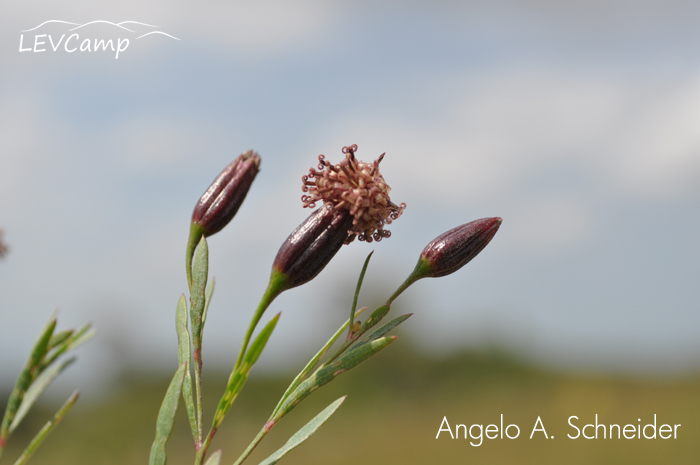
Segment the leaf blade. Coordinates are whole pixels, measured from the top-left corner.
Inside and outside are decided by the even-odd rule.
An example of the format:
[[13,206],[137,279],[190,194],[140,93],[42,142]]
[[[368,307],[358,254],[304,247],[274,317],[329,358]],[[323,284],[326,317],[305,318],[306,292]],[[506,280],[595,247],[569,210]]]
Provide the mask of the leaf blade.
[[245,383],[252,368],[258,359],[271,335],[282,313],[278,313],[262,330],[250,346],[239,368],[230,375],[226,390],[219,403],[215,413],[212,428],[218,428],[226,414],[232,405]]
[[32,350],[24,368],[17,379],[15,386],[8,400],[4,416],[0,428],[0,449],[3,448],[9,435],[9,430],[26,392],[29,388],[31,384],[41,372],[41,366],[47,352],[49,342],[57,323],[56,315],[52,316],[44,327]]
[[187,303],[184,294],[180,298],[176,310],[176,327],[178,339],[178,354],[179,364],[188,363],[184,376],[182,390],[183,398],[187,414],[193,437],[196,438],[198,433],[198,424],[195,411],[190,365],[192,357],[191,352],[191,344],[188,324]]
[[275,465],[282,457],[305,441],[319,429],[335,412],[348,396],[344,396],[332,403],[298,431],[279,449],[269,457],[259,464],[262,465]]
[[[282,404],[315,367],[328,350],[337,340],[347,327],[352,323],[352,319],[348,319],[331,337],[325,344],[310,360],[298,375],[294,379],[278,402],[271,416],[272,418],[276,414]],[[365,307],[355,314],[358,316],[367,308]]]
[[412,313],[402,315],[392,320],[381,327],[372,333],[364,339],[356,344],[354,347],[355,349],[364,345],[385,335],[413,315]]
[[222,453],[221,449],[219,449],[211,455],[207,461],[206,461],[205,465],[220,465]]
[[9,428],[11,434],[22,420],[39,397],[57,376],[66,368],[77,359],[73,356],[59,364],[53,365],[44,371],[27,390],[21,403],[18,409],[14,419]]
[[183,363],[178,369],[172,379],[162,403],[158,416],[156,424],[156,433],[154,441],[152,445],[149,461],[149,465],[164,465],[167,461],[166,446],[172,431],[185,372],[190,363]]
[[388,336],[370,342],[360,347],[352,349],[330,365],[319,368],[311,377],[301,383],[297,388],[284,402],[270,421],[275,423],[294,408],[297,404],[314,391],[333,380],[339,375],[359,365],[388,346],[392,342],[398,337],[394,336]]
[[15,463],[15,465],[24,465],[48,435],[74,406],[77,401],[79,396],[79,392],[75,391],[57,412],[52,419],[47,422],[32,440]]

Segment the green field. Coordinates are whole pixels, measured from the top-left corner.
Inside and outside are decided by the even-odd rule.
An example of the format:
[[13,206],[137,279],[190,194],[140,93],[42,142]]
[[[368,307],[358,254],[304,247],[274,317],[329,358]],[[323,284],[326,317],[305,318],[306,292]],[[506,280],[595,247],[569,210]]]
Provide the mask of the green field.
[[[697,464],[700,459],[700,376],[690,375],[665,378],[559,373],[536,368],[496,352],[463,353],[439,360],[425,359],[395,344],[374,359],[314,393],[275,427],[247,463],[256,464],[285,442],[288,436],[334,399],[349,393],[347,401],[317,434],[280,462],[292,464],[571,464]],[[126,376],[116,394],[98,403],[80,402],[31,460],[32,464],[128,464],[147,463],[157,410],[168,380]],[[223,448],[223,464],[231,464],[261,426],[290,379],[264,379],[253,377],[222,426],[211,450]],[[566,422],[571,415],[579,416],[578,427],[594,421],[596,413],[601,424],[651,424],[656,413],[658,424],[679,424],[677,439],[566,438],[577,433]],[[445,415],[454,430],[457,424],[499,425],[502,413],[506,424],[517,424],[521,431],[517,439],[483,439],[481,446],[472,446],[473,439],[453,439],[445,432],[435,439]],[[194,457],[187,423],[181,408],[169,449],[169,464],[191,464]],[[30,417],[12,438],[4,458],[10,464],[23,446],[52,413],[45,405]],[[210,377],[205,386],[205,396],[212,402],[223,390],[225,376]],[[550,438],[540,432],[528,439],[539,415]],[[215,406],[211,402],[206,409],[210,416]]]

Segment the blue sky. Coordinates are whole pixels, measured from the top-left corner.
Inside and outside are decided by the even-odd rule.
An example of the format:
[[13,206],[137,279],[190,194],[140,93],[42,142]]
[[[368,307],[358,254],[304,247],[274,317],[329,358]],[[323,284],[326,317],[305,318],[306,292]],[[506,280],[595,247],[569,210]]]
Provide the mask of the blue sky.
[[[280,243],[308,213],[301,208],[300,178],[321,154],[338,161],[341,146],[358,143],[358,158],[369,161],[386,152],[382,167],[394,200],[409,205],[403,217],[391,226],[392,238],[379,244],[351,244],[313,283],[283,295],[270,310],[284,313],[260,368],[300,362],[344,319],[356,278],[366,253],[376,250],[367,277],[365,305],[379,304],[412,268],[423,245],[446,229],[483,216],[502,216],[505,221],[491,245],[463,271],[445,279],[421,281],[397,302],[397,311],[414,311],[402,342],[434,351],[498,345],[555,366],[623,371],[695,369],[700,363],[700,315],[696,284],[700,259],[700,60],[699,6],[683,2],[473,2],[122,2],[118,5],[74,2],[4,5],[0,21],[0,223],[12,251],[0,265],[0,347],[4,374],[18,370],[36,332],[57,306],[64,325],[93,321],[101,333],[84,351],[80,376],[107,379],[127,367],[168,371],[175,365],[174,307],[185,286],[183,259],[188,223],[195,202],[219,171],[238,154],[252,147],[262,155],[261,171],[235,222],[209,241],[217,287],[206,332],[205,353],[210,364],[224,371],[233,361],[244,327],[266,284],[270,265]],[[20,32],[52,18],[81,23],[97,20],[145,22],[180,39],[155,36],[133,40],[117,60],[110,53],[18,52]],[[83,37],[119,35],[111,26],[98,24],[81,29]],[[64,26],[53,24],[46,33],[63,34]]]

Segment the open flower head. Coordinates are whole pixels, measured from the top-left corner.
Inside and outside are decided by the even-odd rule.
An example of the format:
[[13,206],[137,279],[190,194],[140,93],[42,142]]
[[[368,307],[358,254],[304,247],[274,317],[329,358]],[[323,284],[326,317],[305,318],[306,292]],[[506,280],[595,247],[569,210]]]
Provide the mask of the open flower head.
[[406,206],[404,202],[396,206],[389,197],[390,190],[379,170],[379,165],[383,158],[384,154],[372,163],[365,163],[356,158],[357,145],[353,144],[342,148],[345,158],[339,163],[334,165],[325,159],[325,155],[319,155],[318,169],[311,168],[308,175],[302,177],[302,190],[305,194],[301,197],[304,207],[315,208],[316,202],[321,201],[337,210],[347,210],[353,218],[352,225],[348,232],[346,243],[353,241],[356,236],[362,241],[372,242],[374,240],[379,241],[392,235],[384,227],[400,217]]

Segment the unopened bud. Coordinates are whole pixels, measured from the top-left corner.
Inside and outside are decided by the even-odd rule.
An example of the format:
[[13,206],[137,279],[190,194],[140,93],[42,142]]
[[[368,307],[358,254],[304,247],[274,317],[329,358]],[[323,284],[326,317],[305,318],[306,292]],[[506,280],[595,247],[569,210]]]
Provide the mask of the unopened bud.
[[251,149],[239,156],[224,169],[201,197],[194,209],[192,217],[186,255],[186,270],[189,284],[192,285],[192,259],[197,245],[203,236],[208,237],[223,229],[235,215],[246,196],[258,172],[260,163],[260,156]]
[[311,214],[308,218],[291,233],[279,250],[273,264],[273,275],[277,274],[283,276],[286,289],[302,285],[317,276],[339,250],[347,238],[349,230],[352,226],[352,217],[346,209],[336,210],[330,205],[324,205]]
[[416,269],[422,268],[421,277],[439,277],[449,275],[464,266],[483,250],[494,236],[502,223],[502,219],[498,217],[481,219],[456,227],[442,234],[428,244],[422,252]]
[[256,152],[249,150],[238,157],[225,168],[202,196],[195,207],[192,217],[192,223],[201,226],[204,236],[210,236],[224,228],[231,220],[237,212],[258,172],[260,163],[260,157]]

